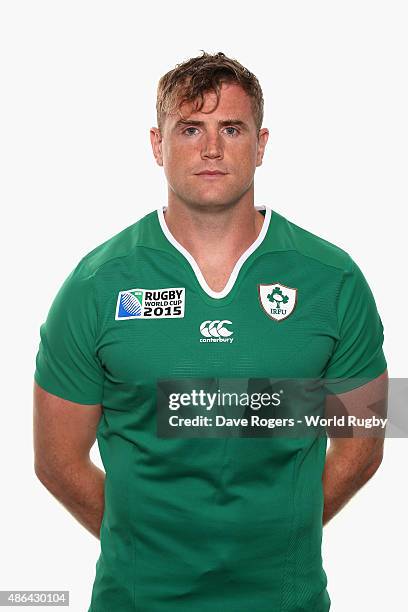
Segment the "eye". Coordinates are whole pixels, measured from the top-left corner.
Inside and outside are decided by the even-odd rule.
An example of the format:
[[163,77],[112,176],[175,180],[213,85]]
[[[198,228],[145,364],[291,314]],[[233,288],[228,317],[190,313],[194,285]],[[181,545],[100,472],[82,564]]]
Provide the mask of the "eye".
[[190,132],[190,130],[197,130],[197,128],[193,127],[190,127],[186,128],[183,132],[184,134],[188,133],[186,134],[190,136],[195,135]]
[[230,126],[229,126],[224,129],[229,130],[235,130],[235,133],[233,133],[229,132],[228,135],[235,136],[233,135],[236,135],[234,134],[239,132],[236,127]]

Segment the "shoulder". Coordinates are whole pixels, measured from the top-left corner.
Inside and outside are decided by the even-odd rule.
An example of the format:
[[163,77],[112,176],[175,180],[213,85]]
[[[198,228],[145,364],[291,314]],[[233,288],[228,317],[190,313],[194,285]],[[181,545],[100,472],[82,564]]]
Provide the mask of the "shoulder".
[[271,220],[271,224],[275,222],[279,228],[277,235],[277,250],[288,251],[295,251],[300,255],[314,260],[325,266],[332,267],[344,272],[351,272],[355,264],[350,254],[342,248],[319,235],[312,232],[300,226],[277,211],[273,211]]
[[125,258],[131,255],[138,247],[149,246],[154,239],[153,235],[157,228],[157,221],[156,223],[157,212],[154,210],[100,244],[82,257],[72,274],[79,278],[85,279],[93,276],[103,267],[113,261]]

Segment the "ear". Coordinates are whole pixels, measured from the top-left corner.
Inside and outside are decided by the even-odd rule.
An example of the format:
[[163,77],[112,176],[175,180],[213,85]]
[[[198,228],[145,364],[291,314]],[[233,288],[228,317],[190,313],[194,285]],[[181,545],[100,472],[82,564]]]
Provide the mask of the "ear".
[[150,130],[150,137],[153,154],[155,158],[158,165],[163,166],[162,143],[162,136],[159,128],[152,127]]
[[269,137],[269,131],[267,128],[263,128],[259,130],[258,137],[258,146],[257,155],[256,166],[260,166],[262,163],[263,157],[268,139]]

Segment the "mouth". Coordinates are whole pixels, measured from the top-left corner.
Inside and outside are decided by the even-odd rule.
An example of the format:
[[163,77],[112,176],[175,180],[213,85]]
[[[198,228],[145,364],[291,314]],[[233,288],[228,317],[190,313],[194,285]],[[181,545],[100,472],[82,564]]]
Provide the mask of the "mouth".
[[228,173],[224,173],[219,171],[203,171],[205,172],[197,173],[196,176],[197,176],[205,178],[219,178],[224,176]]

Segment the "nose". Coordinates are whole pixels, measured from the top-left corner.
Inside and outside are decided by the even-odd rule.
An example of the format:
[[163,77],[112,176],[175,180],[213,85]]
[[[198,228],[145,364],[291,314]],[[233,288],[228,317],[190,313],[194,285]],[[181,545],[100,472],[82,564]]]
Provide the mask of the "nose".
[[203,159],[209,158],[212,159],[223,158],[223,145],[221,137],[218,132],[214,133],[207,133],[205,137],[202,142],[202,148],[201,155]]

